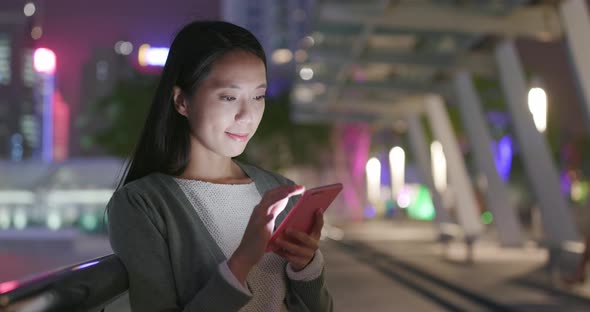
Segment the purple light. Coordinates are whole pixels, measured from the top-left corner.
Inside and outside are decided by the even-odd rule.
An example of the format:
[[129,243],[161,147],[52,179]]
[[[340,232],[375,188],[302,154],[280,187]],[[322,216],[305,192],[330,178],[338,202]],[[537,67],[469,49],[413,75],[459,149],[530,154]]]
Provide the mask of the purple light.
[[381,153],[377,156],[382,165],[381,168],[381,185],[384,186],[390,186],[391,184],[391,174],[390,169],[389,158],[388,153]]
[[371,218],[375,217],[376,213],[376,210],[374,206],[370,205],[368,206],[366,206],[364,210],[364,214],[366,218]]
[[399,207],[404,209],[409,207],[411,203],[412,199],[411,192],[409,188],[405,187],[401,189],[397,197],[397,203]]
[[512,139],[508,136],[503,136],[497,143],[493,143],[492,149],[494,152],[494,159],[497,171],[500,177],[503,181],[508,181],[510,173],[512,163],[513,153],[513,146]]
[[86,263],[85,263],[75,267],[71,269],[72,271],[77,270],[83,269],[94,265],[99,263],[99,261],[94,261]]
[[564,171],[561,175],[560,181],[562,194],[567,195],[571,194],[572,180],[568,171]]
[[39,73],[42,81],[41,100],[42,98],[42,146],[41,155],[43,160],[47,162],[53,162],[53,145],[54,131],[53,127],[54,121],[54,111],[53,102],[55,87],[54,75],[46,73]]
[[344,126],[344,145],[347,155],[351,155],[353,177],[357,179],[364,177],[365,171],[365,166],[368,159],[371,137],[370,128],[365,124],[353,124]]

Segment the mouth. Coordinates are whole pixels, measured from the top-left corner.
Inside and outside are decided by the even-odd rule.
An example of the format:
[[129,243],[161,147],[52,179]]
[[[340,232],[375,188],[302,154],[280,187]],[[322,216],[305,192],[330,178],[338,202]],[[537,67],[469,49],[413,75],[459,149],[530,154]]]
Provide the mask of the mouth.
[[246,133],[238,133],[224,132],[232,139],[240,142],[244,142],[247,141],[248,137],[248,134]]

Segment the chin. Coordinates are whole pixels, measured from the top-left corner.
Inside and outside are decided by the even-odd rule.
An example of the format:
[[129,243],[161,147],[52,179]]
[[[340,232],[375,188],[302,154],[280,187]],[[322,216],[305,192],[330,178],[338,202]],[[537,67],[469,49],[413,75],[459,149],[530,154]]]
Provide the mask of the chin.
[[224,151],[220,154],[222,154],[226,156],[231,158],[239,156],[244,153],[245,147],[245,145],[243,148],[237,149],[228,149]]

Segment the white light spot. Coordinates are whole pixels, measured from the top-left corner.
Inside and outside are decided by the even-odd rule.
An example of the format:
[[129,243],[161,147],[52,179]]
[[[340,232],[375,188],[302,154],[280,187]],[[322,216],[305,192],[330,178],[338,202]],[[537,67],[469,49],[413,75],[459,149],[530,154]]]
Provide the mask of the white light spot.
[[19,209],[14,213],[13,218],[13,223],[15,228],[20,230],[24,229],[27,225],[28,221],[28,217],[26,211],[23,209]]
[[35,3],[28,2],[30,3],[25,4],[23,11],[25,16],[29,17],[35,14],[36,8],[34,4]]
[[129,55],[131,54],[133,50],[133,46],[131,42],[125,41],[126,42],[122,42],[120,46],[120,53],[123,55]]
[[0,229],[4,230],[9,228],[11,222],[10,217],[11,217],[8,208],[1,208],[0,211]]
[[307,67],[305,67],[301,69],[299,73],[301,78],[302,79],[308,81],[306,80],[311,80],[313,77],[314,73],[312,69]]
[[309,103],[313,101],[314,97],[314,93],[312,89],[307,87],[301,86],[300,86],[296,88],[294,92],[295,98],[298,102],[303,103]]
[[288,49],[278,49],[273,52],[272,57],[272,61],[276,64],[283,64],[287,63],[291,61],[293,57],[293,53]]
[[47,227],[52,230],[57,230],[61,227],[62,223],[62,219],[58,211],[50,211],[47,217]]

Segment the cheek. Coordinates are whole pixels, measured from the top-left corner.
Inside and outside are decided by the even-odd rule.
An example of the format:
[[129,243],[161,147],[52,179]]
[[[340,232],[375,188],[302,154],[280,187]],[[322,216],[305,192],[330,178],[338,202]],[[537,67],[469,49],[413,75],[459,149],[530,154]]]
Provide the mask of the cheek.
[[263,117],[265,109],[265,105],[263,104],[261,104],[258,108],[256,112],[256,125],[258,125],[261,121]]
[[227,123],[232,121],[234,117],[232,110],[217,103],[212,103],[201,107],[195,113],[195,119],[200,125],[201,126],[209,128],[217,126],[222,126]]

